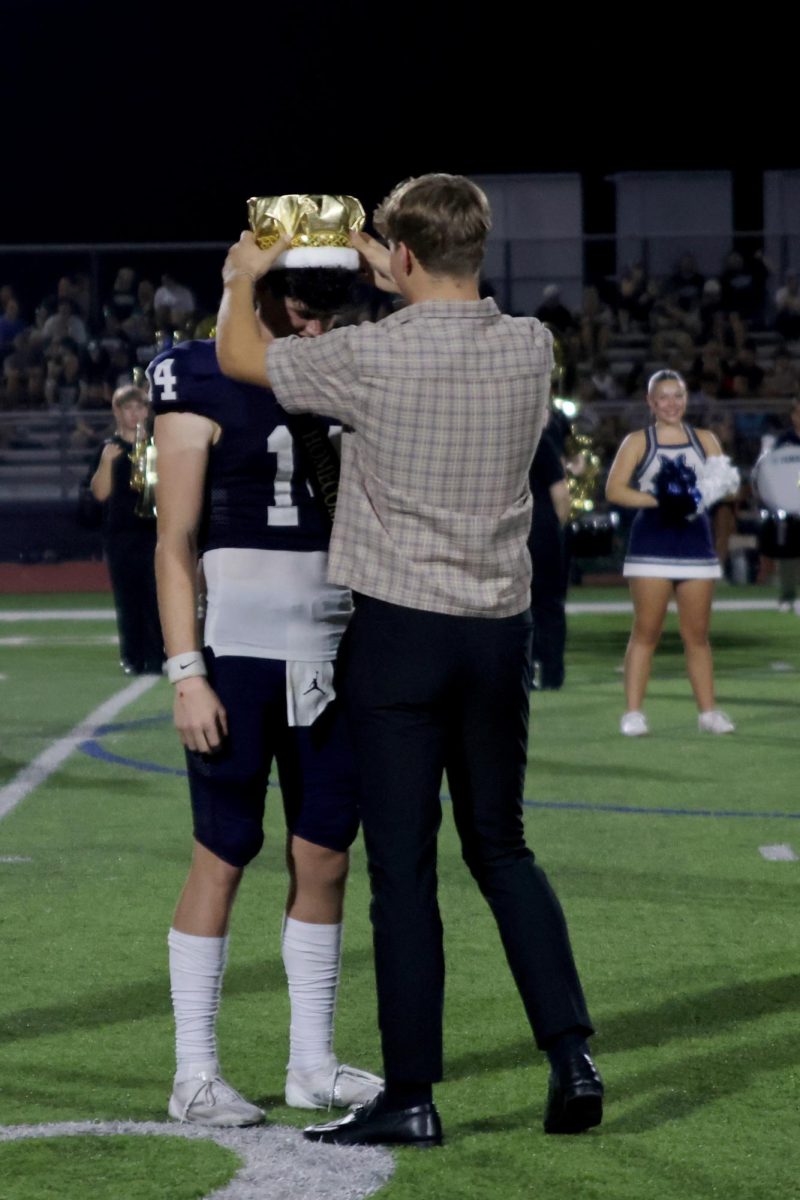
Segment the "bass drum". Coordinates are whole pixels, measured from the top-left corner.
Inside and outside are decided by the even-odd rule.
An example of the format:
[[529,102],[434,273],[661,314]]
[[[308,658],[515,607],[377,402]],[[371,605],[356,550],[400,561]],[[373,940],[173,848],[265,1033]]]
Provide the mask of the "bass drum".
[[609,513],[586,513],[570,522],[570,553],[573,558],[604,558],[614,554],[614,538],[620,522],[618,512]]
[[776,559],[789,559],[800,558],[800,515],[761,510],[761,523],[758,536],[759,552],[766,557]]

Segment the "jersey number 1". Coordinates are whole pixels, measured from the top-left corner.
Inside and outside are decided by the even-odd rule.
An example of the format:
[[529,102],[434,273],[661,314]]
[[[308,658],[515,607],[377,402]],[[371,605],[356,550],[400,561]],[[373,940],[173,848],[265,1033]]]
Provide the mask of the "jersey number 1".
[[292,435],[286,426],[279,425],[270,434],[267,441],[268,452],[277,456],[277,463],[274,484],[274,504],[268,507],[268,526],[299,526],[299,516],[292,492],[292,480],[295,468],[293,451],[294,447]]

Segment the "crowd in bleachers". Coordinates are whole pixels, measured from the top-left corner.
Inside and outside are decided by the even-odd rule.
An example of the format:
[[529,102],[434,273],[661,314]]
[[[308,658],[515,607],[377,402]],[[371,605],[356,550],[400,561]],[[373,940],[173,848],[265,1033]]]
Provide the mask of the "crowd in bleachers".
[[[775,399],[775,421],[779,422],[791,399],[800,392],[800,284],[796,271],[789,271],[780,282],[760,252],[748,260],[737,252],[729,253],[717,278],[703,276],[691,254],[684,254],[669,275],[662,279],[650,278],[640,263],[624,270],[618,279],[585,288],[581,312],[573,313],[562,302],[556,285],[546,286],[536,315],[562,333],[568,362],[565,390],[589,411],[603,411],[601,401],[641,401],[649,376],[664,366],[678,371],[688,380],[690,419],[719,429],[730,452],[748,456],[759,423],[767,433],[773,421],[768,410],[759,422],[733,416],[745,401],[759,401],[758,410],[770,409],[762,401]],[[601,440],[615,446],[621,432],[618,421],[601,433]]]
[[[688,379],[691,417],[718,429],[731,452],[750,455],[756,425],[734,419],[735,401],[775,398],[776,419],[800,389],[800,283],[794,270],[779,280],[760,252],[747,259],[732,250],[716,277],[704,277],[691,254],[684,254],[667,277],[651,278],[640,263],[624,269],[618,278],[585,288],[579,312],[566,307],[555,284],[546,287],[536,314],[561,334],[566,362],[563,390],[579,402],[589,424],[594,420],[599,445],[615,446],[626,425],[625,402],[639,403],[649,374],[664,366],[678,370]],[[53,292],[28,313],[22,308],[13,284],[0,285],[0,412],[56,412],[74,415],[71,444],[84,447],[97,441],[101,414],[107,414],[114,387],[140,379],[149,360],[172,341],[210,333],[214,315],[201,307],[192,288],[167,273],[156,283],[126,266],[119,268],[108,296],[94,297],[87,273],[62,276]],[[17,443],[26,436],[17,422],[0,423],[0,446]],[[354,320],[375,316],[374,303],[364,294],[363,310],[349,315]],[[768,428],[769,412],[759,419]]]

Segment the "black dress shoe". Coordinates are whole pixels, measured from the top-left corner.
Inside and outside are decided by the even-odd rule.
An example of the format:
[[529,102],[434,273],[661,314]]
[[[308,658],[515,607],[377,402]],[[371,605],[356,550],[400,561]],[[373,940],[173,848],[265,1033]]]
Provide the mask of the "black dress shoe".
[[562,1134],[579,1133],[600,1124],[602,1117],[603,1083],[590,1055],[584,1052],[570,1057],[551,1071],[544,1121],[544,1132]]
[[442,1145],[442,1130],[438,1111],[432,1102],[397,1110],[386,1110],[383,1105],[383,1093],[374,1099],[355,1108],[345,1116],[329,1123],[310,1126],[304,1130],[304,1137],[313,1141],[343,1145],[374,1144],[411,1145],[419,1147],[429,1147]]

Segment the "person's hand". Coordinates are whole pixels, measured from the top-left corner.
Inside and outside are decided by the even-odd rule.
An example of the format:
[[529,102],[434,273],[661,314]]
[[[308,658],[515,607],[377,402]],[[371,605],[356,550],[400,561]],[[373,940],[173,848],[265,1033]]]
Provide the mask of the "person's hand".
[[175,685],[174,713],[174,723],[182,742],[188,750],[203,753],[212,753],[220,748],[223,738],[227,736],[227,715],[222,703],[203,676],[193,676]]
[[248,276],[254,281],[268,272],[278,258],[289,247],[291,239],[287,236],[283,236],[273,245],[263,250],[258,247],[254,234],[250,231],[243,231],[238,242],[229,249],[222,271],[223,283],[227,284],[240,275]]
[[122,447],[118,444],[114,442],[107,443],[102,452],[102,458],[110,462],[113,461],[122,455],[123,451]]
[[389,249],[377,240],[362,232],[352,231],[350,236],[352,243],[359,253],[364,263],[371,282],[377,289],[396,294],[400,291],[396,280],[391,271]]

